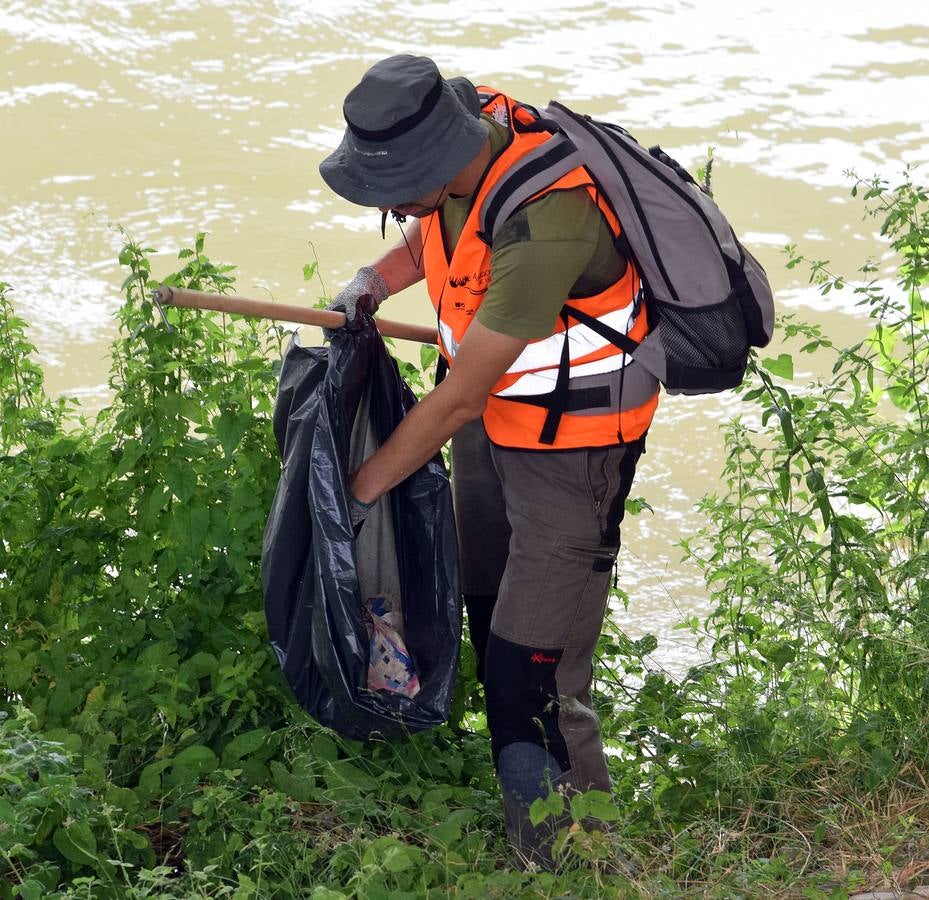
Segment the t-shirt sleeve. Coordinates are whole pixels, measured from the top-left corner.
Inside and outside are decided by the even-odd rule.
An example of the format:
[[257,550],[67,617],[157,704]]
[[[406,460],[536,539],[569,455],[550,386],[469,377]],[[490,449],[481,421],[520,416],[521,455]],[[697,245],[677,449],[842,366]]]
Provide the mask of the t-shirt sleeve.
[[572,288],[587,269],[598,247],[601,227],[609,229],[585,188],[551,192],[515,212],[500,230],[493,244],[490,284],[476,315],[483,325],[495,331],[522,339],[538,339],[550,335],[560,311]]

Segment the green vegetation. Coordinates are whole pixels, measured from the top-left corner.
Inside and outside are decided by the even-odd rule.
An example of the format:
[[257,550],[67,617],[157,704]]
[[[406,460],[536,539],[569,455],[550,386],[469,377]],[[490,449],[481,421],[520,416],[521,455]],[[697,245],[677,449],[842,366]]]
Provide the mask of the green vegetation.
[[[714,609],[705,621],[688,621],[709,659],[677,680],[648,663],[656,639],[629,640],[613,623],[600,642],[597,700],[610,746],[615,797],[594,793],[570,801],[576,824],[561,838],[558,873],[521,873],[509,867],[472,659],[465,655],[451,723],[401,742],[357,744],[324,731],[291,703],[264,631],[259,562],[263,524],[279,473],[270,420],[283,335],[278,328],[175,308],[166,312],[174,330],[159,322],[148,299],[150,252],[128,239],[120,258],[128,270],[111,375],[112,405],[87,422],[72,401],[48,398],[22,322],[12,312],[9,286],[0,283],[0,749],[0,897],[362,897],[845,896],[861,888],[912,886],[929,870],[929,389],[929,307],[921,293],[929,277],[929,204],[922,188],[908,180],[893,190],[878,182],[858,184],[894,255],[850,282],[792,253],[788,265],[808,264],[821,291],[850,290],[873,321],[868,338],[852,347],[837,347],[821,330],[787,318],[781,335],[831,374],[792,385],[794,359],[787,353],[759,361],[743,391],[744,415],[725,425],[729,453],[719,495],[703,500],[707,530],[685,541],[686,554],[704,571]],[[200,236],[168,283],[221,291],[232,283],[231,269],[209,262]],[[564,805],[554,795],[533,808],[538,821]],[[422,371],[406,364],[406,374],[422,387]]]

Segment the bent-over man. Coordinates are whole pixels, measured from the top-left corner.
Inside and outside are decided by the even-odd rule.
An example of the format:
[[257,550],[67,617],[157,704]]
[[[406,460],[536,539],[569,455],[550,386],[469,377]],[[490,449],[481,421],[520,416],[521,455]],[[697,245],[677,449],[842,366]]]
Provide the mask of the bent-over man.
[[352,202],[412,220],[402,242],[357,275],[332,303],[354,318],[359,302],[370,315],[387,298],[424,278],[436,314],[447,377],[413,409],[387,442],[353,475],[353,519],[452,440],[452,485],[459,537],[462,587],[470,634],[486,694],[487,716],[509,838],[523,858],[551,867],[552,823],[532,828],[527,811],[533,800],[562,785],[566,790],[611,789],[596,713],[591,708],[592,658],[603,621],[626,499],[658,400],[658,381],[587,324],[596,319],[640,342],[649,329],[638,272],[616,247],[622,227],[584,166],[534,185],[491,237],[480,226],[488,208],[506,206],[506,176],[519,163],[529,163],[551,133],[534,109],[462,78],[445,80],[429,58],[396,55],[373,65],[343,103],[347,128],[340,146],[319,167],[332,190]]

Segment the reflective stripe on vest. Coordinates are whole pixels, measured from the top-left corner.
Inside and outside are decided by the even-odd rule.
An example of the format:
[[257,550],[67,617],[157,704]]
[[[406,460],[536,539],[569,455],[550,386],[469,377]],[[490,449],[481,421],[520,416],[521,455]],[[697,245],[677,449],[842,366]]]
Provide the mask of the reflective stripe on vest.
[[[546,393],[554,390],[558,372],[557,367],[539,372],[529,372],[520,375],[516,381],[508,387],[495,391],[495,396],[502,397],[513,397]],[[633,361],[627,355],[623,354],[618,357],[612,356],[589,363],[572,366],[571,371],[571,379],[589,376],[595,374],[603,374],[617,371]]]
[[[571,307],[615,331],[640,342],[648,332],[647,310],[643,300],[638,273],[630,261],[622,275],[602,292],[588,297],[569,298],[549,337],[531,341],[493,387],[483,418],[491,441],[503,446],[531,449],[566,449],[616,444],[637,439],[648,429],[657,401],[658,382],[610,340],[569,315]],[[552,135],[532,128],[535,118],[529,110],[489,88],[478,88],[484,112],[509,129],[509,142],[490,164],[475,192],[462,233],[449,260],[440,211],[422,223],[427,288],[438,315],[440,348],[450,366],[490,283],[491,249],[479,233],[482,204],[516,161],[529,157]],[[600,197],[587,170],[578,166],[539,190],[531,199],[536,199],[554,190],[585,188],[617,237],[621,229],[614,213]]]
[[[612,354],[612,343],[587,325],[570,325],[567,331],[569,358],[572,366],[581,366],[580,360],[606,348],[611,348],[611,355],[596,369],[587,369],[588,372],[615,372],[633,360],[624,354]],[[506,371],[506,375],[529,373],[539,369],[558,368],[565,339],[565,331],[561,331],[539,341],[531,341]],[[634,307],[630,305],[622,309],[618,309],[599,317],[602,323],[627,335],[635,323]],[[439,319],[439,334],[448,359],[453,360],[458,351],[458,345],[450,325]],[[510,385],[506,390],[511,396],[516,393]],[[572,368],[572,377],[581,372]],[[494,390],[496,394],[503,395],[502,391]],[[537,391],[525,391],[531,394]]]
[[[557,368],[561,358],[563,343],[567,335],[570,361],[573,367],[583,358],[595,352],[612,346],[608,340],[595,332],[588,325],[576,324],[545,339],[530,342],[507,371],[507,374],[527,372],[550,367]],[[612,311],[598,318],[607,325],[624,333],[628,333],[635,321],[632,303],[624,308]],[[610,354],[614,369],[619,369],[627,358],[622,354]]]

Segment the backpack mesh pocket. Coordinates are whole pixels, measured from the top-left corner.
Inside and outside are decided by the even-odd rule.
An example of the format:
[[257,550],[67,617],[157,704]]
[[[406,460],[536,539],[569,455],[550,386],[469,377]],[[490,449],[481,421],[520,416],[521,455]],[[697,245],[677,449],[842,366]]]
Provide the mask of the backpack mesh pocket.
[[748,342],[744,317],[734,292],[724,302],[711,306],[690,308],[664,303],[658,303],[661,339],[667,361],[667,386],[670,390],[685,389],[721,390],[740,383],[746,365]]

